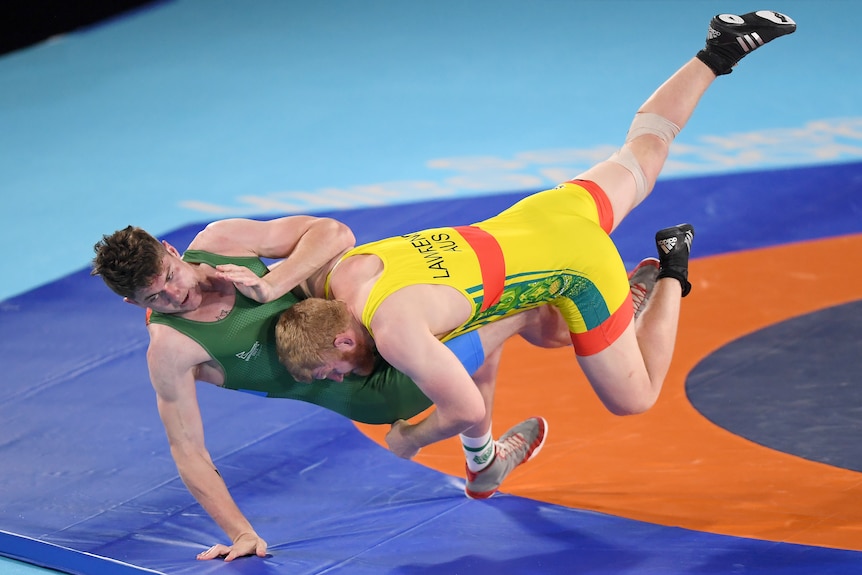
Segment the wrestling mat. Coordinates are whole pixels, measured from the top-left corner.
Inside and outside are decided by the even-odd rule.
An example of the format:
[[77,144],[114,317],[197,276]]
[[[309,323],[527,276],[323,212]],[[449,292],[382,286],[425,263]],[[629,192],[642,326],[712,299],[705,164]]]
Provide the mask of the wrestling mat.
[[[0,304],[0,361],[3,367],[0,436],[0,555],[69,573],[258,574],[662,574],[856,574],[862,572],[862,393],[858,385],[862,331],[862,221],[858,199],[862,193],[862,163],[661,181],[653,196],[614,235],[629,266],[651,253],[654,230],[686,220],[696,224],[691,296],[685,299],[674,365],[657,406],[642,416],[615,418],[601,407],[568,351],[539,350],[514,340],[505,349],[495,412],[496,434],[530,415],[543,415],[550,423],[550,437],[540,456],[516,471],[490,501],[470,501],[463,495],[462,458],[457,442],[426,448],[414,462],[397,459],[378,444],[386,429],[356,425],[315,406],[284,400],[269,400],[199,384],[199,397],[210,451],[237,502],[269,545],[269,557],[197,563],[194,555],[225,538],[179,481],[156,410],[144,360],[147,341],[142,311],[122,303],[85,269]],[[361,242],[433,225],[467,223],[494,214],[525,194],[500,195],[328,213],[351,225]],[[164,237],[176,246],[186,245],[203,224],[182,228]]]

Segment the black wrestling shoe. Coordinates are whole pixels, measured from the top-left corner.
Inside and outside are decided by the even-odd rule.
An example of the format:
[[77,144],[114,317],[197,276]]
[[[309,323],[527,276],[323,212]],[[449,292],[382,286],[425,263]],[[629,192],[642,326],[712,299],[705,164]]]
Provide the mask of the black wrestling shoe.
[[689,294],[692,285],[688,282],[688,264],[694,232],[693,226],[689,224],[681,224],[676,226],[663,229],[656,233],[655,239],[658,251],[660,266],[657,279],[670,277],[678,280],[682,287],[682,298]]
[[731,14],[719,14],[712,19],[709,25],[705,49],[698,52],[697,57],[713,70],[717,76],[731,73],[733,68],[741,59],[752,51],[778,37],[792,33],[796,30],[796,24],[789,16],[773,11],[761,10],[740,16]]

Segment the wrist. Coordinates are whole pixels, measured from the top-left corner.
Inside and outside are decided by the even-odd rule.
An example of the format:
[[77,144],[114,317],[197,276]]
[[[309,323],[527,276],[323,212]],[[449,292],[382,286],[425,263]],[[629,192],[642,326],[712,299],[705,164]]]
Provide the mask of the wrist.
[[259,537],[254,530],[249,528],[248,530],[245,530],[233,537],[231,537],[231,541],[235,544],[242,538],[247,536],[256,539]]

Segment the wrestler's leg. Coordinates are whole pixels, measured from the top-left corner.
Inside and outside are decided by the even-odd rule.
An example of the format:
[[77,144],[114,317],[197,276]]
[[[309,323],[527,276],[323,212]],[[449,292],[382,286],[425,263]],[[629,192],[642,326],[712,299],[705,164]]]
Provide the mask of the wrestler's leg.
[[553,315],[533,309],[488,324],[477,330],[486,357],[481,366],[471,375],[485,402],[485,416],[483,420],[460,434],[460,438],[465,455],[467,479],[464,492],[471,498],[486,498],[492,496],[514,468],[530,459],[541,449],[546,437],[547,422],[543,418],[533,417],[519,423],[504,433],[495,441],[492,432],[492,415],[497,373],[502,352],[502,345],[509,337],[531,328],[538,334],[541,330],[539,324],[547,318],[554,318],[554,330],[559,325]]
[[[675,337],[658,336],[663,343],[642,352],[635,331],[635,326],[633,321],[618,339],[606,349],[593,355],[577,357],[580,366],[597,395],[608,410],[617,415],[627,415],[641,413],[649,409],[657,400],[670,364]],[[680,298],[678,282],[663,282],[662,286],[657,286],[649,307],[653,308],[664,305],[675,306],[678,310]],[[669,327],[675,335],[675,324]]]
[[519,465],[528,461],[540,451],[547,437],[547,421],[540,417],[532,417],[517,424],[504,433],[495,441],[492,434],[491,421],[497,370],[502,347],[498,347],[487,358],[481,368],[474,373],[473,378],[486,402],[486,413],[484,422],[467,430],[460,435],[466,458],[466,475],[465,492],[468,497],[476,499],[484,499],[493,495],[512,471]]
[[680,314],[682,289],[681,283],[670,278],[663,278],[656,281],[648,304],[634,324],[638,348],[649,376],[651,389],[655,390],[656,396],[660,390],[670,365],[674,350]]
[[[455,339],[478,338],[481,349],[469,354],[457,351],[452,345],[453,340],[447,343],[465,365],[474,364],[476,355],[482,358],[479,367],[470,374],[482,396],[485,407],[485,415],[482,421],[462,432],[460,437],[467,461],[468,471],[479,472],[490,464],[495,454],[496,447],[492,434],[492,414],[497,372],[504,342],[535,321],[529,311],[487,324],[473,332],[460,336]],[[470,361],[465,361],[465,355],[470,355]],[[474,349],[472,343],[467,349]]]
[[[545,347],[558,347],[571,345],[567,327],[557,309],[548,305],[543,305],[482,326],[477,331],[485,356],[483,363],[472,375],[474,382],[482,395],[485,405],[485,417],[483,421],[464,431],[461,437],[476,439],[487,436],[490,432],[497,373],[502,352],[503,343],[512,336],[520,334],[533,344]],[[466,442],[472,447],[476,442],[467,438]]]
[[465,431],[462,435],[477,438],[489,432],[491,425],[491,418],[496,379],[503,343],[512,336],[519,335],[532,344],[540,347],[551,348],[563,347],[572,345],[568,327],[558,309],[551,305],[543,305],[483,326],[477,330],[486,357],[479,369],[472,374],[473,379],[485,400],[486,416],[482,422]]
[[693,58],[658,88],[640,108],[624,145],[613,158],[600,163],[581,174],[577,178],[594,181],[605,191],[613,209],[615,229],[628,213],[641,202],[651,192],[667,158],[670,145],[676,132],[684,127],[706,90],[717,77],[701,60]]
[[486,354],[485,360],[478,370],[472,374],[473,380],[482,395],[485,405],[485,417],[483,421],[462,432],[463,436],[475,438],[481,437],[490,432],[497,373],[502,352],[502,346],[498,346],[497,348]]
[[[562,316],[557,308],[549,304],[545,304],[484,325],[476,330],[482,350],[486,357],[502,346],[504,342],[512,336],[519,335],[533,345],[540,347],[549,348],[563,347],[571,345],[567,326]],[[464,357],[458,356],[465,363]],[[451,345],[451,340],[446,345]],[[471,363],[475,359],[471,357]]]
[[711,20],[704,49],[684,65],[652,94],[637,112],[623,147],[607,161],[601,163],[582,174],[580,178],[594,181],[602,187],[609,196],[614,213],[614,228],[650,193],[665,162],[670,144],[678,132],[685,126],[703,94],[718,75],[728,74],[742,58],[769,42],[796,30],[795,22],[784,14],[764,10],[738,16],[727,14],[718,15]]
[[[615,229],[633,208],[646,198],[651,191],[668,155],[670,145],[676,132],[686,124],[701,97],[717,76],[702,62],[695,58],[688,62],[655,91],[639,110],[623,148],[610,160],[600,163],[579,177],[594,181],[605,191],[613,209]],[[577,359],[599,397],[610,411],[616,414],[640,413],[653,405],[658,396],[671,361],[677,332],[684,278],[664,277],[657,279],[651,301],[635,325],[634,318],[622,336],[607,349],[597,354]]]
[[[718,75],[725,73],[750,49],[738,54],[728,54],[724,39],[720,39],[717,56],[714,35],[709,33],[706,49],[686,63],[654,92],[638,110],[624,144],[617,154],[578,176],[596,183],[605,191],[613,211],[613,229],[651,192],[668,156],[670,145],[677,134],[687,123],[703,95]],[[661,268],[650,303],[637,323],[631,322],[622,336],[607,349],[594,355],[578,359],[601,400],[614,413],[638,413],[650,407],[657,398],[670,364],[678,326],[681,295],[688,292],[687,265],[691,236],[680,229],[673,240],[681,248],[686,244],[680,258],[660,252]],[[757,12],[742,17],[716,18],[709,26],[719,26],[723,35],[732,42],[737,34],[761,32],[761,44],[796,29],[790,20],[780,15]],[[717,59],[727,68],[718,69],[714,60],[710,66],[703,62]]]

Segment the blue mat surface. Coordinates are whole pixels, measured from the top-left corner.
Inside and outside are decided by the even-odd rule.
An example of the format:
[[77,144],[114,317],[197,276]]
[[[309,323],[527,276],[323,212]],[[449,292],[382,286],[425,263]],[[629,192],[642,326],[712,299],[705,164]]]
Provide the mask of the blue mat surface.
[[[51,553],[35,548],[38,562],[75,573],[93,573],[93,555],[162,573],[456,573],[535,573],[724,573],[743,566],[746,573],[855,573],[862,564],[861,553],[736,538],[652,525],[505,495],[483,502],[465,500],[462,481],[396,458],[365,437],[347,420],[316,407],[293,401],[269,400],[200,385],[199,394],[210,451],[238,503],[269,542],[271,557],[228,564],[194,562],[193,556],[224,536],[185,490],[171,461],[146,375],[143,312],[118,300],[86,269],[6,302],[0,310],[0,360],[6,373],[2,401],[4,480],[0,555],[32,559],[34,540],[50,546]],[[843,218],[855,199],[862,164],[666,182],[656,192],[656,204],[672,205],[707,225],[698,249],[709,253],[861,230],[859,219]],[[522,193],[343,213],[339,215],[356,229],[360,240],[462,218],[469,222],[516,200]],[[735,218],[703,208],[704,193],[689,206],[679,202],[696,190],[749,197],[769,182],[789,197],[781,220],[802,221],[816,208],[832,226],[791,227],[779,221],[772,230],[738,221],[732,235],[708,232]],[[831,201],[795,191],[811,179],[826,182],[837,191]],[[185,245],[203,225],[192,225],[164,237],[176,245]],[[622,245],[643,244],[636,233],[620,229],[618,240]],[[757,201],[737,216],[763,222]]]

